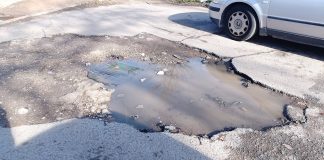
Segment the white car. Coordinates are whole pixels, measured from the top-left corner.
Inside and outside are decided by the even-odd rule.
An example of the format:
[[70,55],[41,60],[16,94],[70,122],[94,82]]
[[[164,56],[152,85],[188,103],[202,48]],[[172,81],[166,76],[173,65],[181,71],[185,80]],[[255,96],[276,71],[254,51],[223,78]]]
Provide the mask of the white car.
[[269,35],[278,38],[311,45],[315,46],[324,47],[324,0],[215,0],[210,3],[209,12],[210,18],[221,27],[229,37],[235,40],[241,41],[250,39],[257,33],[262,36],[265,36]]

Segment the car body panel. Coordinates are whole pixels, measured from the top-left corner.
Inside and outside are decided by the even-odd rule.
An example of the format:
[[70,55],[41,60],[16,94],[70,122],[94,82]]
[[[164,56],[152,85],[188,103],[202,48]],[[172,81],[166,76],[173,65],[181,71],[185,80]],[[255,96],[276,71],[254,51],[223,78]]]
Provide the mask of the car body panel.
[[268,24],[266,28],[273,29],[305,36],[310,37],[321,39],[324,39],[324,4],[323,0],[298,0],[298,2],[295,0],[271,0],[269,14],[267,20]]
[[223,27],[222,20],[222,16],[225,10],[231,5],[235,3],[243,3],[248,5],[253,8],[255,12],[258,17],[259,23],[259,34],[263,36],[270,35],[274,37],[297,42],[302,43],[308,44],[316,46],[324,47],[324,3],[320,0],[299,0],[297,3],[296,0],[219,0],[211,3],[211,7],[220,8],[217,10],[209,10],[210,16],[219,26],[219,27]]

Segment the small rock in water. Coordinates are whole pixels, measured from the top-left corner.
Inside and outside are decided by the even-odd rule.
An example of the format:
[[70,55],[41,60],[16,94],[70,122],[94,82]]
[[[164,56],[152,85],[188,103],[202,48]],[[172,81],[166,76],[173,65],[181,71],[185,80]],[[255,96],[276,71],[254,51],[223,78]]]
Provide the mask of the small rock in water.
[[171,133],[179,133],[180,131],[180,129],[174,126],[170,125],[166,126],[164,126],[164,131],[167,131]]
[[118,93],[117,98],[122,98],[126,95],[122,94],[119,94]]
[[109,110],[108,109],[104,109],[100,112],[103,114],[108,114],[109,112]]
[[208,60],[213,58],[207,55],[204,59]]
[[25,107],[21,108],[20,107],[17,111],[18,114],[23,115],[28,113],[29,111],[29,109]]
[[144,107],[144,105],[137,105],[137,107],[135,108],[139,109],[143,109]]
[[131,118],[134,119],[134,120],[139,118],[139,115],[132,115]]
[[235,101],[231,103],[233,104],[231,105],[239,105],[243,103],[239,101]]
[[112,60],[113,59],[122,60],[125,58],[123,56],[119,55],[111,55]]
[[229,67],[228,66],[226,70],[228,73],[232,73],[233,75],[234,71],[232,68]]
[[176,130],[176,127],[172,126],[165,126],[165,130],[172,131]]
[[146,82],[146,78],[142,78],[139,80],[143,83],[145,80]]
[[165,74],[164,71],[161,71],[157,72],[157,75],[164,75]]
[[[162,121],[160,121],[155,125],[158,127],[162,129],[165,125]],[[160,119],[160,117],[157,118]]]
[[247,88],[249,87],[249,83],[247,82],[242,82],[242,86],[243,86]]
[[207,64],[209,61],[205,59],[204,59],[200,62],[203,64]]
[[302,123],[306,122],[306,119],[304,115],[304,110],[302,108],[296,107],[290,105],[286,105],[284,108],[284,114],[288,120],[293,122],[298,123],[296,122]]
[[245,112],[249,111],[244,107],[240,107],[241,110]]
[[149,61],[150,59],[147,55],[144,59],[143,57],[143,61]]
[[97,111],[96,107],[91,107],[90,110],[92,113],[96,113],[96,109]]
[[242,80],[241,78],[241,82],[243,83],[241,83],[242,85],[243,86],[247,88],[249,87],[249,80],[243,78]]

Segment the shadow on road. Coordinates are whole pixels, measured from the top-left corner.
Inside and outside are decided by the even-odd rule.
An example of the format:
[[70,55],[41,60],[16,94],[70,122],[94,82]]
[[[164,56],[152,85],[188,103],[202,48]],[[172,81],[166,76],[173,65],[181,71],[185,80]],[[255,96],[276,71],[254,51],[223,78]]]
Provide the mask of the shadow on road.
[[209,159],[205,155],[181,142],[167,134],[159,133],[143,133],[125,124],[115,123],[105,123],[101,121],[85,118],[69,120],[50,124],[46,124],[31,126],[23,126],[15,128],[1,128],[5,126],[9,127],[6,117],[6,113],[0,106],[0,123],[2,127],[0,127],[0,160],[14,160],[18,159],[31,160],[54,159],[84,159],[91,160],[122,159],[203,159]]
[[[283,40],[277,39],[270,37],[264,37],[256,36],[256,37],[248,41],[248,42],[268,47],[282,51],[286,51],[303,56],[319,60],[324,61],[324,49],[307,45],[300,44]],[[227,37],[222,33],[221,33],[219,28],[209,19],[209,17],[208,13],[204,12],[189,12],[187,13],[182,13],[173,15],[169,17],[169,20],[175,23],[188,27],[218,35],[218,36]]]
[[2,154],[9,150],[11,150],[15,148],[15,145],[13,137],[10,129],[10,125],[8,120],[7,113],[2,107],[1,103],[0,106],[0,160],[3,160]]

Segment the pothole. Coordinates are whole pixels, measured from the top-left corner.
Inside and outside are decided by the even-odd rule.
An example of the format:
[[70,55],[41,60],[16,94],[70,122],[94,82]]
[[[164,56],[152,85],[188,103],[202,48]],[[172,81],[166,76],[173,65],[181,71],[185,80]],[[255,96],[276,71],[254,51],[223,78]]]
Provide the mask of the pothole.
[[[148,34],[140,34],[133,37],[89,36],[67,34],[31,40],[19,40],[0,43],[0,88],[0,110],[0,126],[11,127],[54,122],[67,119],[91,117],[106,121],[114,121],[130,124],[142,131],[161,131],[182,132],[188,134],[211,134],[220,131],[241,127],[260,129],[281,125],[283,117],[283,107],[295,100],[285,96],[251,83],[226,68],[224,62],[201,51]],[[25,114],[18,114],[18,110],[22,108],[29,109]]]
[[94,64],[89,67],[88,77],[104,84],[108,87],[115,89],[110,102],[109,107],[113,121],[129,124],[142,131],[155,131],[168,130],[172,132],[182,132],[188,134],[211,134],[218,131],[234,128],[251,128],[259,130],[266,128],[283,124],[283,106],[293,101],[288,97],[249,83],[238,76],[228,73],[224,64],[206,63],[205,59],[197,58],[189,58],[187,62],[180,64],[170,64],[168,65],[156,64],[134,59],[108,61],[103,63]]

